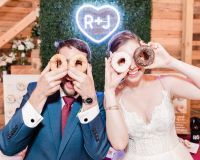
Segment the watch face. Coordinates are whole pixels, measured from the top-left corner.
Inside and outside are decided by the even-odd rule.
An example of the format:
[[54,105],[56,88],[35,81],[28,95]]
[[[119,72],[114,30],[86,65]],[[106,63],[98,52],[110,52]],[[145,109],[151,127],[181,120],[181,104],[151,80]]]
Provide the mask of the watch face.
[[93,99],[89,97],[85,100],[87,102],[85,103],[91,104],[93,101]]

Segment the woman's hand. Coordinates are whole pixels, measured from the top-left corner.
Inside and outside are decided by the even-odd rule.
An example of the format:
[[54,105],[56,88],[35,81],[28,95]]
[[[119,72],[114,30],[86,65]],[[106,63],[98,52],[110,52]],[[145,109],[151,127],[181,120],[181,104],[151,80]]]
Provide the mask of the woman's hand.
[[109,59],[105,58],[105,92],[108,91],[115,91],[115,90],[121,81],[126,75],[129,69],[128,69],[124,72],[120,74],[114,71],[114,69],[112,67],[111,62],[113,57],[115,53],[110,52],[112,53],[110,53],[110,57]]
[[155,56],[155,58],[153,64],[152,64],[144,68],[146,69],[161,68],[170,68],[170,64],[173,60],[173,57],[170,55],[169,54],[159,43],[150,42],[147,44],[146,44],[142,42],[141,41],[141,45],[146,45],[150,47],[154,50]]

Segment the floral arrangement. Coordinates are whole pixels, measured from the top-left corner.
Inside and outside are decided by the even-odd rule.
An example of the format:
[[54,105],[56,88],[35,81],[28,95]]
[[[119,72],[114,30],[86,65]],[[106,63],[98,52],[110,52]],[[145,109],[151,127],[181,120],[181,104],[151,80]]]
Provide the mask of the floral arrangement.
[[36,18],[37,16],[35,23],[36,24],[32,27],[31,32],[31,36],[34,38],[38,38],[37,43],[37,47],[35,48],[40,49],[40,42],[41,44],[40,35],[41,35],[40,30],[41,30],[40,19],[39,15],[40,9],[38,8],[36,8]]
[[6,56],[3,52],[3,56],[1,57],[0,58],[0,67],[2,71],[3,71],[7,70],[9,66],[16,63],[17,62],[15,58],[16,55],[17,54],[12,52],[8,55],[10,56]]
[[26,36],[28,37],[24,40],[25,39],[19,40],[14,40],[12,41],[13,45],[12,44],[12,49],[14,53],[19,53],[21,56],[21,53],[27,53],[25,52],[30,51],[34,48],[34,44],[32,43],[33,39],[31,38],[29,37],[31,36]]

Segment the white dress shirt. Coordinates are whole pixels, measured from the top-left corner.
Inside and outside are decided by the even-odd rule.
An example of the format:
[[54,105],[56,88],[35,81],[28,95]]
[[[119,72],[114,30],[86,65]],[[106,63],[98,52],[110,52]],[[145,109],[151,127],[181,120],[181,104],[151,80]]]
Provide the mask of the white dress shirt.
[[[25,125],[31,128],[33,128],[37,126],[44,118],[39,114],[37,112],[30,103],[28,100],[24,106],[23,105],[22,111],[22,115]],[[97,105],[88,110],[83,112],[83,109],[81,109],[81,112],[77,114],[78,117],[81,123],[83,124],[87,123],[91,121],[98,115],[100,111],[99,109],[98,102]],[[65,103],[62,97],[67,95],[61,90],[60,91],[61,100],[62,104],[62,109],[65,104]],[[79,97],[77,96],[73,97],[75,98],[75,99]],[[73,105],[72,106],[73,108]]]

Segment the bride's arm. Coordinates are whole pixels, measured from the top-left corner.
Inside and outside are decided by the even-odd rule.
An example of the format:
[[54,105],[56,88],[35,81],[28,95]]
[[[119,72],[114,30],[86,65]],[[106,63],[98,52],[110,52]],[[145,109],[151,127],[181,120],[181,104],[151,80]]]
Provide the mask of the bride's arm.
[[167,68],[172,69],[186,76],[188,78],[185,78],[178,76],[171,75],[167,76],[162,76],[162,80],[164,87],[170,91],[171,95],[171,96],[196,100],[200,100],[200,68],[188,64],[178,60],[169,55],[169,54],[160,44],[151,42],[147,44],[154,48],[155,54],[155,59],[153,64],[147,67],[145,67],[146,69],[159,68]]
[[195,100],[200,100],[200,68],[188,64],[173,58],[173,59],[169,65],[169,68],[179,72],[186,76],[188,78],[177,77],[179,76],[174,76],[166,77],[168,80],[168,82],[171,92],[175,98],[176,97],[185,98]]
[[118,151],[121,150],[125,149],[126,145],[127,147],[129,137],[128,134],[124,119],[122,113],[120,106],[118,106],[118,102],[116,98],[115,91],[116,88],[122,79],[127,73],[127,71],[119,75],[113,71],[112,67],[110,65],[110,58],[108,61],[106,58],[105,62],[106,66],[105,71],[105,101],[104,105],[106,113],[106,128],[108,140],[109,140],[113,148]]

